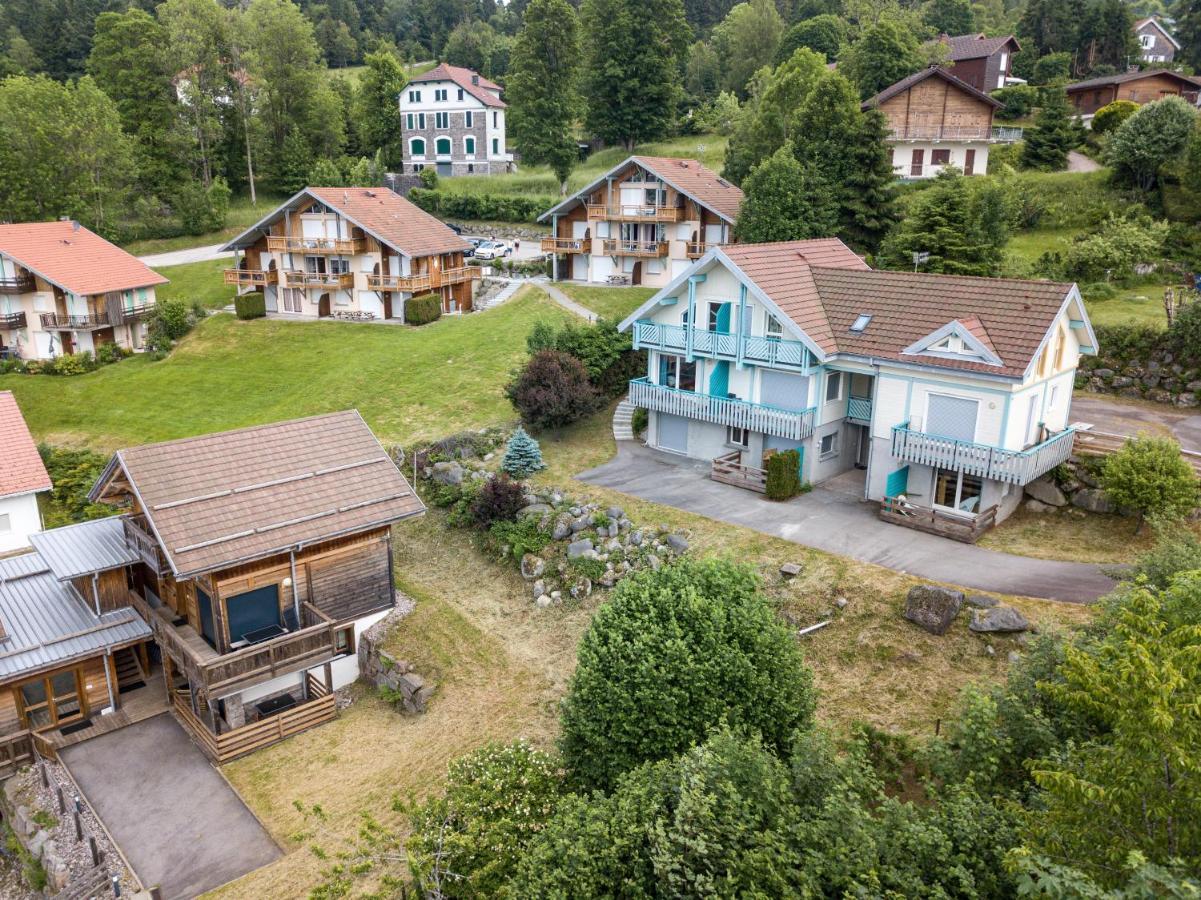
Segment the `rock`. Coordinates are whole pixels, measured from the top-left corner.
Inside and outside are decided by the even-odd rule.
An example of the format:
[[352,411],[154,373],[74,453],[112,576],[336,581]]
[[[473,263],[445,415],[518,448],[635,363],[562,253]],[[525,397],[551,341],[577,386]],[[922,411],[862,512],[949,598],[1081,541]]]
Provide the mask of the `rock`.
[[1026,510],[1032,513],[1041,514],[1055,511],[1055,507],[1047,505],[1038,500],[1032,498],[1027,500],[1024,505]]
[[519,516],[542,515],[552,512],[552,508],[548,504],[542,503],[532,503],[519,511]]
[[578,518],[582,513],[582,509],[578,506],[572,506],[569,511],[572,516]]
[[659,557],[654,554],[647,555],[647,563],[652,570],[657,571],[662,567],[662,563]]
[[839,597],[835,601],[835,606],[839,609],[845,609],[849,605],[849,601],[844,597]]
[[578,517],[572,521],[571,527],[571,531],[573,534],[578,533],[589,527],[590,523],[584,517]]
[[1068,500],[1063,491],[1048,478],[1044,476],[1027,484],[1025,490],[1027,495],[1049,506],[1058,507],[1067,505]]
[[1114,511],[1113,505],[1099,488],[1089,488],[1077,492],[1072,498],[1072,505],[1090,512],[1099,513],[1109,513]]
[[548,608],[553,602],[552,598],[549,595],[543,594],[535,599],[535,604],[537,608],[542,609]]
[[1029,632],[1022,632],[1017,634],[1014,640],[1021,646],[1025,647],[1030,643],[1031,639]]
[[589,538],[585,538],[569,543],[567,549],[567,555],[568,559],[579,558],[594,552],[593,541]]
[[1093,474],[1084,468],[1078,466],[1076,472],[1076,476],[1081,483],[1088,487],[1096,488],[1099,487],[1100,482]]
[[539,578],[532,584],[532,592],[534,597],[536,598],[546,593],[546,585],[544,579]]
[[610,519],[616,521],[621,520],[624,516],[624,511],[622,508],[613,506],[607,509],[606,514]]
[[635,546],[640,546],[642,545],[644,538],[642,530],[634,530],[629,537],[630,543]]
[[616,538],[620,531],[617,521],[610,521],[607,531],[610,538]]
[[572,533],[572,522],[571,518],[561,517],[555,521],[552,532],[552,538],[557,541],[567,539]]
[[1000,633],[1021,632],[1029,629],[1029,623],[1019,611],[1011,607],[1003,606],[997,606],[990,609],[975,610],[968,628],[974,632],[981,633]]
[[447,485],[458,485],[462,483],[464,476],[464,468],[457,462],[451,461],[449,462],[439,462],[434,464],[431,476],[436,483]]
[[562,592],[558,590],[553,590],[550,595],[552,602],[557,603],[561,603],[562,599]]
[[18,836],[27,836],[31,833],[32,827],[31,813],[26,806],[21,805],[16,807],[13,816],[12,827]]
[[687,550],[689,546],[688,542],[682,535],[676,534],[669,534],[666,539],[666,543],[672,551],[678,554],[683,553]]
[[622,551],[622,544],[615,538],[611,538],[605,545],[605,550],[611,553]]
[[1194,392],[1182,392],[1174,399],[1174,404],[1179,407],[1185,407],[1189,408],[1199,406],[1198,398]]
[[573,598],[579,600],[590,596],[592,589],[592,581],[588,578],[581,575],[572,585],[570,589],[570,593]]
[[400,680],[400,689],[407,695],[411,695],[417,693],[425,684],[424,678],[419,674],[411,672],[402,676]]
[[966,600],[969,605],[978,609],[987,609],[996,607],[1000,604],[996,598],[985,595],[969,595]]
[[1007,658],[1010,663],[1016,663],[1020,661],[1021,655],[1018,651],[1014,650],[1009,652]]
[[532,554],[527,553],[522,558],[520,565],[521,576],[529,581],[539,577],[544,573],[546,563],[542,558]]
[[791,578],[800,574],[803,568],[802,564],[796,563],[786,563],[781,565],[779,571],[782,576],[786,578]]
[[632,522],[630,519],[622,517],[618,522],[618,526],[620,531],[625,532],[629,530],[632,526]]
[[45,845],[51,840],[48,832],[44,830],[38,830],[29,840],[27,846],[27,850],[34,859],[40,859],[42,855]]
[[1103,378],[1109,378],[1113,377],[1115,373],[1113,369],[1105,368],[1101,368],[1094,370],[1093,374],[1098,377]]
[[483,461],[486,462],[491,461],[495,456],[495,452],[487,452],[483,457]]
[[964,599],[962,592],[933,585],[919,585],[910,589],[907,596],[904,617],[931,634],[942,635],[947,631],[961,609]]
[[1132,378],[1125,376],[1117,376],[1113,378],[1112,387],[1117,388],[1124,388],[1132,386],[1134,382]]
[[991,645],[986,645],[985,650],[986,654],[990,656],[995,656],[995,648]]
[[617,574],[614,570],[609,569],[600,577],[599,582],[603,588],[611,588],[615,585],[617,578]]

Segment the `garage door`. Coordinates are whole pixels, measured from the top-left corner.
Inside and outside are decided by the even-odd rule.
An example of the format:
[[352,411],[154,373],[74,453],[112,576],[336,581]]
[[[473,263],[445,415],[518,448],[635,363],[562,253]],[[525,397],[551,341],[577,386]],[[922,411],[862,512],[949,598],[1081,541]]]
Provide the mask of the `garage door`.
[[658,440],[660,448],[686,454],[687,449],[688,427],[688,419],[682,416],[660,413],[658,417]]
[[809,378],[804,376],[766,370],[761,373],[760,403],[796,411],[800,411],[808,408]]

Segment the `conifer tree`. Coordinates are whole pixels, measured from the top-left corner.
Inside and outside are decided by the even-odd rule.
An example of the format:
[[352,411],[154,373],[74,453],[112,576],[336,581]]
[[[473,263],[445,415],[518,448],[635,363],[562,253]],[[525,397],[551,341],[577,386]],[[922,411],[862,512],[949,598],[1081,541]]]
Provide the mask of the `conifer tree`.
[[1080,137],[1064,92],[1059,87],[1049,87],[1043,91],[1042,104],[1033,128],[1027,131],[1021,157],[1021,163],[1024,168],[1058,171],[1066,169],[1068,152],[1079,143]]
[[527,478],[531,475],[546,468],[542,458],[539,444],[520,425],[508,441],[501,466],[502,470],[515,479],[520,480]]
[[842,186],[842,206],[840,236],[855,249],[861,252],[875,252],[898,218],[894,190],[895,178],[892,162],[892,148],[886,141],[888,133],[887,121],[879,111],[872,109],[864,113],[857,142],[850,152],[851,163],[847,177]]

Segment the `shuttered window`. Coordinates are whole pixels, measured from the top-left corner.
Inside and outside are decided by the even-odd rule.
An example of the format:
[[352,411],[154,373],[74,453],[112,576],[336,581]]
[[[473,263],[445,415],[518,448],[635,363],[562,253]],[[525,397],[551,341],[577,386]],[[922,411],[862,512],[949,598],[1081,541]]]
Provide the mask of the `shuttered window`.
[[796,411],[806,410],[809,406],[808,397],[809,393],[808,378],[803,376],[767,370],[763,370],[761,374],[760,393],[760,403]]
[[975,438],[978,402],[971,399],[932,394],[928,397],[927,421],[923,430],[927,433],[943,437],[972,442]]

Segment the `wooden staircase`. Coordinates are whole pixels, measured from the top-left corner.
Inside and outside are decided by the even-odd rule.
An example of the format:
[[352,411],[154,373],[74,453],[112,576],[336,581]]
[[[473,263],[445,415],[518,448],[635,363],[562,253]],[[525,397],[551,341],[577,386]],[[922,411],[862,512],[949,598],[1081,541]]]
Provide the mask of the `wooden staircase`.
[[115,652],[113,657],[116,671],[119,690],[123,692],[127,690],[146,683],[147,676],[136,649],[128,647]]

